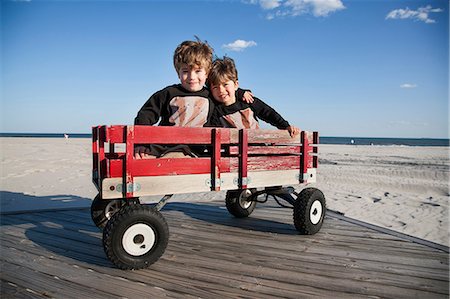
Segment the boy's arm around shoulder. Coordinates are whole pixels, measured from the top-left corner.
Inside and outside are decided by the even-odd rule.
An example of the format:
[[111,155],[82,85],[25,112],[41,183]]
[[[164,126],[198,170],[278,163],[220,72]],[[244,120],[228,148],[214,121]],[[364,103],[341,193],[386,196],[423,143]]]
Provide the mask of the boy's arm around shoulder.
[[294,126],[291,126],[288,121],[285,120],[277,111],[267,104],[258,98],[254,97],[254,101],[252,104],[248,104],[251,106],[257,117],[274,126],[282,130],[287,130],[292,138],[293,137],[300,133],[300,129]]
[[239,102],[240,101],[250,104],[254,102],[254,98],[252,93],[251,90],[244,89],[238,88],[236,92],[236,98]]

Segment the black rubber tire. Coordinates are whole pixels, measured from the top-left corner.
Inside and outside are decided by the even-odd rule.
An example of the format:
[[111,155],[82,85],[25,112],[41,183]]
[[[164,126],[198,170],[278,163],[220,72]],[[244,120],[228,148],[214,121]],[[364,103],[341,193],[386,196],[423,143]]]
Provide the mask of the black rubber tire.
[[128,205],[124,207],[109,220],[103,232],[103,245],[105,253],[112,263],[122,270],[130,270],[147,268],[161,257],[167,246],[169,238],[169,231],[167,223],[160,212],[151,207],[137,204],[138,205]]
[[91,205],[91,218],[96,226],[102,229],[106,226],[106,224],[111,217],[121,209],[125,202],[120,199],[108,200],[100,198],[99,194],[97,194],[93,201]]
[[227,191],[225,202],[226,202],[226,207],[230,214],[231,214],[237,218],[241,218],[248,217],[254,210],[256,206],[257,201],[245,201],[245,197],[247,197],[252,194],[257,190],[255,189],[245,189],[241,190],[233,190]]
[[311,235],[317,233],[321,228],[325,216],[326,210],[326,204],[324,195],[319,189],[313,188],[306,188],[301,191],[294,204],[293,215],[294,225],[298,231],[302,234]]

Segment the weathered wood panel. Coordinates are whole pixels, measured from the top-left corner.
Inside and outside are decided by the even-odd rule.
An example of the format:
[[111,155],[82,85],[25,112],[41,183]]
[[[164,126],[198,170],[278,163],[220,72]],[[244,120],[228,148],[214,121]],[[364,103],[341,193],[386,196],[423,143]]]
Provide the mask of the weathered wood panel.
[[448,298],[448,252],[411,242],[410,239],[384,233],[346,221],[334,214],[327,216],[322,230],[315,236],[301,236],[295,231],[290,210],[261,204],[248,219],[236,219],[229,215],[222,203],[198,203],[169,203],[162,212],[168,221],[171,235],[168,248],[162,258],[148,269],[137,271],[122,271],[115,268],[104,255],[101,240],[102,234],[91,222],[89,210],[76,210],[27,213],[1,216],[0,236],[1,246],[1,296],[7,298],[166,298],[306,298],[310,297],[347,298],[375,297],[392,298]]

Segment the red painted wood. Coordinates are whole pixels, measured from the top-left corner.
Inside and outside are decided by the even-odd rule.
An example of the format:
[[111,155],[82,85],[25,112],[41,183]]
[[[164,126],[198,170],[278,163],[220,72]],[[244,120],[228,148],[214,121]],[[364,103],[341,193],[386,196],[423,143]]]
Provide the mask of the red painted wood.
[[100,176],[98,166],[99,168],[99,163],[98,142],[98,127],[92,127],[92,154],[93,152],[92,160],[93,164],[92,173],[92,178],[94,183],[98,188],[100,185]]
[[195,128],[195,130],[192,129],[194,128],[178,127],[175,129],[172,127],[165,127],[143,126],[134,126],[135,133],[134,142],[137,144],[149,144],[153,143],[158,144],[211,144],[211,128]]
[[109,160],[110,168],[110,177],[113,178],[123,177],[123,167],[125,159],[123,158],[121,159],[111,159]]
[[302,147],[301,152],[302,156],[300,166],[301,164],[300,183],[304,183],[303,175],[307,174],[308,169],[313,167],[313,155],[312,157],[313,150],[313,146],[310,145],[313,144],[313,134],[308,134],[308,132],[304,131],[301,132]]
[[123,192],[126,198],[133,198],[133,188],[130,186],[133,186],[133,177],[135,174],[133,173],[134,169],[133,170],[134,154],[134,126],[129,126],[125,128],[127,132],[126,139],[126,149],[125,164],[124,175],[125,181],[123,185]]
[[[259,157],[248,157],[247,162],[247,171],[287,170],[294,169],[300,169],[300,156],[263,156]],[[240,169],[240,163],[239,158],[230,158],[230,172],[238,172]]]
[[248,130],[242,128],[239,132],[239,141],[240,145],[239,160],[239,184],[241,189],[246,189],[247,187],[248,171],[247,167],[248,151]]
[[107,127],[108,134],[109,138],[108,141],[111,143],[124,143],[125,141],[126,136],[127,132],[127,126],[119,125],[113,125],[115,126],[111,126]]
[[[162,158],[158,159],[136,159],[133,163],[133,176],[154,176],[175,175],[198,174],[209,174],[211,171],[211,158],[177,158],[169,159]],[[248,157],[247,164],[247,171],[280,170],[299,169],[300,161],[300,156],[281,156],[279,157]],[[219,167],[222,173],[239,172],[240,159],[237,157],[232,158],[226,157],[221,157]],[[123,176],[123,160],[119,159],[110,159],[110,177],[115,178]]]
[[270,143],[279,144],[300,144],[299,136],[292,138],[286,130],[248,130],[248,141],[250,144],[255,143],[267,143],[272,144]]
[[171,175],[194,174],[211,174],[211,158],[159,158],[157,159],[138,159],[134,160],[134,167],[133,172],[134,176],[154,176]]
[[[276,145],[270,146],[253,146],[249,145],[248,148],[248,155],[267,155],[282,154],[286,155],[290,154],[294,155],[296,154],[300,155],[300,146],[280,146]],[[239,147],[237,146],[231,146],[230,149],[230,153],[231,155],[235,155],[239,154]]]
[[98,163],[99,183],[99,187],[101,190],[102,182],[102,178],[108,177],[108,170],[107,172],[108,165],[106,157],[105,159],[104,143],[106,139],[106,127],[104,126],[100,126],[97,128],[98,144]]
[[221,133],[222,131],[217,129],[213,129],[212,131],[213,149],[211,173],[212,184],[211,185],[212,190],[217,191],[221,190],[220,189],[220,175],[221,171],[220,167],[221,151]]

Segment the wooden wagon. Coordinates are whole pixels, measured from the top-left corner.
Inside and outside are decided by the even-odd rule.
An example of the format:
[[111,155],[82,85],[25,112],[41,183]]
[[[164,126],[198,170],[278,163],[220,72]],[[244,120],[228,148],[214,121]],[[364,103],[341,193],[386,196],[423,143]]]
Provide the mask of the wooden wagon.
[[[91,208],[92,219],[97,226],[103,229],[103,244],[106,255],[120,269],[138,269],[147,267],[159,259],[164,252],[168,243],[169,233],[168,226],[160,211],[173,194],[227,190],[225,201],[228,211],[236,217],[246,217],[251,214],[257,203],[264,203],[271,195],[281,206],[293,208],[294,227],[302,234],[314,234],[320,230],[326,210],[324,195],[319,189],[309,187],[298,189],[316,181],[316,171],[318,164],[318,133],[302,131],[298,136],[291,138],[287,131],[275,130],[257,130],[218,128],[199,128],[144,126],[97,126],[92,129],[93,141],[93,181],[99,192],[93,201]],[[134,155],[136,146],[145,146],[154,144],[168,146],[186,145],[197,149],[198,155],[175,158],[136,159]],[[139,196],[162,195],[161,201],[152,205],[144,205],[140,203]]]

